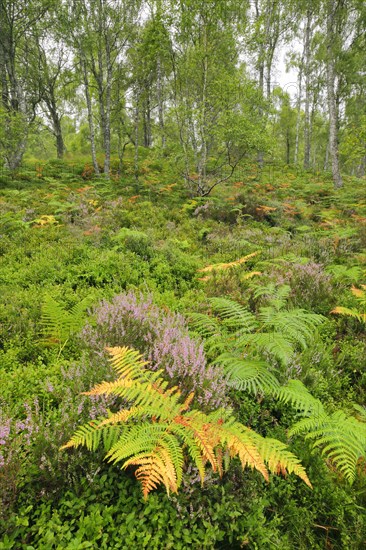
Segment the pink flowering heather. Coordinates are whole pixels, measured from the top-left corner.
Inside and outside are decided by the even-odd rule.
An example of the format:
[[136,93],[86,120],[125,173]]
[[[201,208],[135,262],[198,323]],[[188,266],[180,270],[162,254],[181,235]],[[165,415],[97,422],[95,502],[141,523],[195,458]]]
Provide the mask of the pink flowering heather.
[[[0,426],[0,446],[5,446],[7,444],[10,434],[11,423],[11,419],[7,419],[1,423]],[[0,448],[0,468],[4,466],[5,464],[5,457],[3,452],[1,452],[1,447]]]
[[183,316],[170,312],[164,312],[152,303],[152,297],[137,296],[132,292],[116,295],[112,302],[102,301],[95,311],[93,319],[86,325],[81,334],[81,338],[85,346],[92,364],[106,359],[105,346],[127,345],[139,350],[151,364],[153,370],[162,369],[172,382],[180,387],[184,394],[194,391],[197,403],[209,409],[217,408],[225,403],[225,384],[220,370],[207,364],[202,344],[190,336]]

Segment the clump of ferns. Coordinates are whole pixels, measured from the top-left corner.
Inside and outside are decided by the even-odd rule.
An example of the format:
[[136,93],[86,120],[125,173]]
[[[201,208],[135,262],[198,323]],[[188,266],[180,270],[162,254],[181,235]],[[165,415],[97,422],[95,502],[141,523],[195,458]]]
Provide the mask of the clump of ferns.
[[239,381],[238,374],[245,366],[251,371],[261,373],[263,377],[267,377],[267,383],[263,378],[263,384],[272,386],[271,377],[268,373],[268,359],[272,359],[280,367],[285,367],[291,360],[297,351],[305,349],[313,337],[317,329],[325,320],[323,316],[308,312],[300,308],[292,308],[287,304],[291,290],[289,286],[284,286],[277,289],[270,285],[266,287],[257,287],[254,291],[254,299],[265,297],[265,303],[260,305],[257,312],[253,313],[248,307],[228,298],[213,298],[209,300],[211,308],[210,313],[191,313],[190,320],[192,330],[204,340],[207,353],[211,360],[216,363],[224,366],[230,379]]
[[42,305],[41,323],[43,336],[42,339],[43,344],[49,346],[57,346],[59,350],[59,357],[72,336],[78,333],[81,329],[85,321],[88,308],[91,306],[91,297],[88,296],[69,309],[66,309],[65,305],[59,303],[51,295],[45,295]]
[[331,313],[349,317],[355,319],[366,327],[366,285],[360,285],[361,288],[358,288],[352,285],[351,291],[356,300],[358,304],[358,308],[351,308],[340,306],[338,306],[331,311]]
[[349,483],[354,483],[359,465],[366,459],[366,409],[358,404],[353,404],[353,415],[349,411],[339,410],[329,411],[319,399],[314,398],[300,381],[292,380],[285,386],[277,388],[273,393],[280,401],[291,404],[297,411],[300,418],[288,431],[289,437],[301,436],[311,443],[313,449],[320,449],[321,453],[334,468],[343,475]]
[[290,380],[284,387],[280,382],[274,370],[270,368],[265,358],[266,354],[276,359],[278,366],[287,366],[297,349],[305,349],[324,318],[320,315],[309,313],[299,308],[286,308],[289,287],[283,287],[271,296],[268,289],[257,289],[257,295],[267,295],[268,299],[267,305],[260,306],[257,314],[252,313],[249,309],[239,303],[227,298],[210,298],[211,310],[209,314],[195,313],[191,315],[191,325],[193,330],[203,338],[207,351],[213,363],[223,368],[228,386],[241,391],[246,391],[256,396],[270,396],[281,403],[288,403],[300,418],[289,430],[289,436],[304,435],[305,439],[311,441],[314,448],[320,448],[322,452],[351,483],[354,479],[358,462],[366,455],[366,425],[363,418],[357,418],[342,411],[329,412],[320,401],[313,397],[299,380]]
[[220,475],[227,469],[231,459],[237,456],[243,468],[248,466],[260,472],[265,479],[269,481],[269,473],[294,473],[311,487],[310,482],[300,461],[287,448],[285,444],[277,440],[263,437],[237,421],[230,410],[222,408],[207,414],[192,406],[193,393],[183,399],[178,387],[169,387],[167,382],[161,377],[161,371],[154,372],[147,368],[147,364],[137,351],[124,347],[108,348],[112,365],[118,376],[114,382],[102,382],[85,395],[114,395],[123,400],[124,407],[116,412],[110,412],[108,418],[95,420],[79,428],[64,448],[85,446],[92,451],[103,445],[107,461],[120,465],[122,469],[134,467],[136,478],[141,482],[144,498],[160,485],[165,486],[167,492],[176,493],[182,482],[183,472],[189,457],[197,469],[202,483],[208,466]]

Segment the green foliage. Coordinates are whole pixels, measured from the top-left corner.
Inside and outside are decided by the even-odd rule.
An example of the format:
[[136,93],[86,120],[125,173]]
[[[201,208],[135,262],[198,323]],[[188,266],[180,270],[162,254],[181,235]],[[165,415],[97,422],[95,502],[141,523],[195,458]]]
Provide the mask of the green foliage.
[[362,323],[366,323],[366,285],[361,285],[361,289],[354,287],[351,288],[352,293],[355,297],[359,304],[362,309],[361,311],[354,308],[353,309],[339,306],[332,310],[332,313],[349,316],[355,318]]
[[366,434],[365,409],[356,405],[356,410],[359,414],[359,419],[340,410],[328,412],[321,402],[313,397],[299,380],[292,380],[288,385],[275,390],[275,394],[280,401],[292,404],[299,412],[303,418],[294,424],[289,431],[289,437],[304,434],[306,439],[312,441],[313,448],[320,448],[322,453],[349,482],[353,483],[356,477],[357,467],[360,461],[366,459]]
[[41,321],[43,329],[45,343],[59,346],[60,352],[62,351],[71,336],[81,330],[83,323],[84,325],[87,310],[91,305],[91,299],[87,297],[68,310],[64,306],[60,304],[50,295],[45,295],[42,307],[42,316]]
[[241,354],[246,353],[267,353],[274,357],[280,364],[287,364],[298,348],[305,349],[316,329],[324,320],[323,316],[307,312],[299,308],[290,309],[286,306],[290,288],[285,286],[273,293],[273,288],[257,287],[254,298],[264,297],[268,298],[268,305],[260,306],[257,313],[253,313],[246,307],[228,298],[211,298],[210,302],[213,311],[217,316],[213,321],[210,315],[192,315],[192,327],[203,336],[208,337],[207,344],[209,348],[227,348]]
[[[246,164],[238,168],[237,181],[218,187],[211,198],[191,202],[180,186],[176,167],[167,169],[170,157],[157,161],[158,152],[146,150],[138,196],[125,167],[133,174],[132,146],[127,146],[121,176],[109,181],[91,176],[86,185],[81,176],[90,158],[70,156],[63,164],[30,158],[20,174],[3,171],[0,180],[0,338],[1,434],[11,418],[11,435],[0,447],[0,494],[0,548],[122,547],[163,548],[263,548],[360,550],[366,538],[364,454],[365,350],[363,324],[355,317],[328,314],[339,304],[362,315],[364,307],[346,288],[353,283],[360,292],[366,259],[364,181],[346,177],[344,188],[335,194],[331,182],[319,174],[292,171],[277,165],[259,170],[257,164]],[[269,485],[234,458],[219,480],[207,463],[203,488],[182,438],[178,440],[185,459],[179,494],[152,491],[146,504],[133,477],[133,465],[124,472],[102,461],[104,448],[102,428],[99,449],[91,454],[81,447],[72,453],[59,452],[59,447],[70,438],[77,425],[107,418],[106,406],[114,412],[137,403],[123,403],[118,396],[78,396],[100,380],[113,380],[109,365],[96,357],[91,369],[73,331],[58,358],[61,342],[54,347],[41,322],[43,296],[50,296],[66,312],[89,296],[110,301],[117,292],[137,288],[150,294],[158,306],[192,316],[192,329],[203,336],[213,383],[217,372],[225,372],[228,405],[232,403],[237,421],[269,439],[284,441],[289,426],[291,452],[300,458],[314,487],[312,492],[295,476],[273,476]],[[299,311],[325,314],[329,319],[314,328],[306,317],[297,336],[291,335],[292,355],[284,362],[252,341],[239,348],[233,336],[243,337],[275,331],[270,322],[280,313]],[[262,254],[244,266],[218,270],[207,282],[198,280],[197,271],[205,266],[228,266],[259,249]],[[221,296],[238,305],[227,304],[220,314],[208,300]],[[250,281],[245,279],[246,265],[249,271],[260,269],[261,275]],[[33,223],[53,216],[58,225]],[[128,429],[138,425],[149,418],[128,421]],[[277,332],[288,339],[285,321]],[[27,421],[32,430],[20,428]],[[271,307],[270,315],[259,316]],[[173,150],[167,142],[166,155]],[[268,212],[260,207],[278,208]]]
[[115,382],[103,382],[90,391],[87,395],[114,395],[132,404],[127,408],[123,408],[102,421],[94,421],[80,428],[63,448],[85,446],[90,450],[96,450],[101,442],[107,452],[106,457],[109,462],[122,463],[122,469],[132,466],[137,467],[135,475],[142,485],[144,497],[162,483],[168,492],[177,492],[182,482],[184,458],[182,446],[187,448],[187,452],[198,470],[202,484],[205,477],[206,463],[210,464],[213,471],[222,474],[224,466],[230,457],[238,456],[243,467],[248,466],[259,471],[268,481],[268,472],[293,472],[311,486],[304,470],[294,455],[287,450],[284,444],[273,439],[264,438],[237,422],[228,410],[220,409],[207,415],[190,407],[194,394],[189,395],[184,402],[180,402],[180,392],[176,387],[170,388],[160,376],[160,371],[154,373],[146,369],[139,353],[127,348],[109,348],[112,365],[119,376]]
[[228,386],[232,387],[239,390],[249,391],[255,395],[262,393],[268,393],[273,392],[279,387],[279,383],[276,377],[270,371],[266,362],[253,359],[243,359],[238,355],[227,353],[223,353],[216,358],[215,363],[223,367],[227,380]]

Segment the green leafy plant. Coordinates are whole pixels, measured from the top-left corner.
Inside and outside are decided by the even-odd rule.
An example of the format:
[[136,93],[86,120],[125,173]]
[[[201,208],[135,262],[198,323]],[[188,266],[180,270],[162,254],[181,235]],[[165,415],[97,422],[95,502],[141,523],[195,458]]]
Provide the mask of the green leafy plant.
[[280,387],[276,392],[279,401],[289,402],[296,408],[303,418],[293,425],[289,431],[290,437],[305,433],[305,438],[312,441],[313,448],[320,448],[323,456],[327,457],[351,484],[355,480],[358,462],[366,456],[366,410],[362,407],[355,405],[358,418],[341,410],[328,412],[320,400],[313,397],[303,384],[299,381],[291,380],[287,386]]
[[366,324],[366,285],[360,285],[361,289],[355,288],[357,287],[352,286],[351,291],[353,295],[354,295],[363,311],[360,311],[354,308],[349,308],[341,306],[338,306],[330,312],[333,313],[352,317],[356,319],[361,322]]
[[326,268],[326,272],[330,273],[337,282],[358,282],[363,276],[365,272],[362,268],[358,266],[354,266],[350,267],[343,265],[332,264]]
[[59,353],[61,353],[69,340],[70,336],[80,330],[85,320],[86,312],[92,301],[88,296],[76,304],[68,310],[49,295],[45,295],[42,307],[42,313],[41,322],[44,336],[43,341],[49,345],[54,345],[59,346]]
[[[228,298],[211,298],[210,302],[212,309],[212,314],[191,314],[191,325],[193,329],[206,339],[206,346],[211,352],[218,351],[225,352],[224,356],[217,357],[215,362],[222,362],[230,374],[232,374],[229,358],[234,360],[233,368],[238,375],[238,360],[264,354],[271,355],[281,364],[287,364],[297,349],[305,349],[315,330],[324,320],[323,316],[307,312],[300,308],[292,308],[286,307],[290,289],[287,285],[275,291],[271,288],[258,287],[255,292],[255,297],[265,296],[269,297],[268,304],[260,307],[257,313],[253,313],[246,307],[235,301]],[[257,368],[260,369],[261,363],[257,363]]]
[[168,387],[168,383],[161,378],[161,371],[153,372],[146,368],[147,364],[137,351],[125,347],[108,348],[113,367],[119,376],[115,382],[103,382],[85,394],[90,396],[113,395],[122,399],[124,404],[122,408],[105,419],[93,421],[77,430],[75,434],[63,448],[76,447],[84,445],[91,451],[103,444],[108,462],[122,463],[122,470],[132,466],[136,468],[135,475],[142,485],[144,498],[161,483],[168,492],[177,492],[182,480],[185,454],[189,455],[198,470],[203,484],[207,464],[211,465],[213,471],[222,474],[231,457],[238,456],[243,468],[247,466],[257,470],[268,480],[270,471],[276,473],[292,472],[299,476],[307,485],[311,486],[304,469],[297,458],[280,441],[263,437],[235,420],[230,410],[219,409],[207,415],[199,410],[191,408],[192,393],[183,402],[178,387]]

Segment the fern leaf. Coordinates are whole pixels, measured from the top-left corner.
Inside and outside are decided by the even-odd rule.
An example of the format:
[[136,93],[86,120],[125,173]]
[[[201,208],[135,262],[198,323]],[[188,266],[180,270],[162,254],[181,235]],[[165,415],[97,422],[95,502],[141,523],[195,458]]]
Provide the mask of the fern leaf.
[[280,473],[293,473],[299,477],[311,488],[312,487],[305,470],[296,456],[287,450],[287,446],[283,443],[277,440],[268,438],[260,438],[256,433],[258,447],[261,455],[267,464],[270,471],[277,474]]
[[74,436],[60,449],[64,449],[72,447],[76,448],[82,445],[86,446],[88,450],[96,450],[98,447],[101,440],[101,431],[99,431],[99,424],[95,421],[93,421],[88,424],[84,426],[79,427]]
[[94,421],[80,428],[63,448],[76,447],[83,445],[94,451],[102,442],[106,451],[105,459],[115,464],[122,464],[122,468],[135,467],[136,478],[141,482],[145,499],[151,491],[162,483],[168,492],[176,492],[182,480],[185,448],[197,467],[203,483],[206,464],[221,475],[229,456],[238,456],[243,466],[249,466],[258,470],[267,480],[268,476],[265,460],[271,465],[273,460],[280,465],[283,470],[293,471],[306,481],[303,471],[292,455],[286,451],[279,453],[279,447],[273,444],[273,452],[262,443],[262,438],[235,420],[230,411],[218,410],[208,415],[196,409],[191,409],[192,393],[182,403],[180,391],[175,387],[169,388],[158,372],[152,372],[145,368],[145,363],[137,352],[132,353],[128,348],[113,348],[109,350],[114,367],[121,375],[115,382],[104,382],[96,386],[89,394],[96,395],[112,393],[123,398],[130,406],[110,414],[108,418],[98,422]]
[[332,460],[339,471],[345,476],[349,483],[353,483],[356,476],[356,467],[359,459],[365,456],[366,450],[366,425],[355,418],[347,416],[343,411],[337,411],[329,416],[323,417],[317,428],[307,434],[306,438],[314,440],[313,447],[322,447],[322,454]]
[[218,321],[213,317],[206,314],[196,313],[192,313],[189,318],[190,325],[194,331],[204,338],[209,338],[214,336],[220,334],[220,325]]
[[278,287],[273,283],[271,283],[266,286],[259,286],[255,287],[253,294],[254,298],[257,299],[261,297],[265,297],[269,300],[272,307],[278,311],[282,309],[286,304],[288,298],[291,292],[291,289],[289,285],[283,285]]
[[228,380],[228,385],[239,390],[248,390],[255,395],[260,392],[265,393],[274,390],[279,387],[279,383],[273,374],[269,370],[267,364],[263,361],[251,359],[243,359],[239,356],[229,353],[223,353],[214,361],[223,367]]
[[253,438],[254,432],[240,424],[236,422],[231,424],[225,423],[222,438],[225,442],[232,456],[238,456],[241,462],[243,468],[247,466],[260,472],[268,482],[268,473],[262,454],[259,449],[257,439]]
[[90,304],[90,298],[86,298],[67,311],[64,306],[59,304],[55,299],[48,295],[45,295],[42,307],[42,312],[41,323],[43,327],[43,331],[45,338],[49,337],[48,341],[63,345],[73,333],[79,332],[84,322],[85,311]]
[[203,273],[209,273],[213,271],[219,271],[226,270],[237,267],[245,263],[250,259],[256,256],[261,252],[257,251],[249,254],[237,260],[227,263],[212,264],[203,268],[198,270],[198,272]]
[[331,309],[331,313],[349,316],[355,318],[361,322],[366,322],[366,313],[361,313],[354,309],[349,308],[340,306],[338,306],[332,310]]
[[295,351],[295,347],[292,342],[288,340],[285,336],[275,331],[267,332],[241,335],[237,341],[238,348],[257,350],[269,353],[275,357],[279,361],[284,364],[288,363]]
[[278,399],[284,403],[289,403],[296,409],[303,414],[308,414],[314,411],[314,415],[320,416],[324,413],[324,409],[321,403],[318,399],[314,398],[301,381],[297,380],[290,380],[286,386],[282,386],[275,391],[275,394]]
[[187,451],[196,467],[198,471],[202,486],[205,478],[205,462],[202,456],[199,445],[193,435],[181,421],[181,419],[176,419],[174,423],[170,427],[170,431],[182,440],[187,449]]
[[218,313],[221,318],[225,320],[225,326],[246,331],[254,330],[258,325],[256,318],[247,308],[236,302],[227,298],[211,298],[210,301],[214,311]]
[[141,369],[147,365],[147,362],[143,360],[142,355],[137,351],[127,347],[114,347],[110,348],[106,348],[106,350],[111,356],[111,361],[112,366],[117,373],[122,377],[133,378],[137,376],[141,376]]

